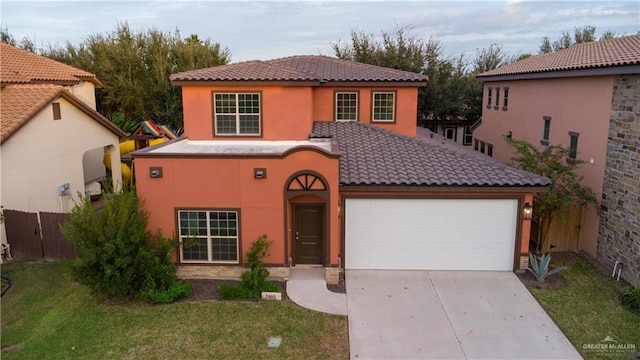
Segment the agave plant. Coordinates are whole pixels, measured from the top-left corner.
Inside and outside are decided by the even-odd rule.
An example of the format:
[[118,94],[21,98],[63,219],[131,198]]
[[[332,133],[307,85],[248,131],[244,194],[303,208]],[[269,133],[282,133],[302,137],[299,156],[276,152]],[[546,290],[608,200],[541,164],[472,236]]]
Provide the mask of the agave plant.
[[546,278],[559,272],[566,269],[566,267],[557,267],[550,270],[549,266],[551,259],[550,253],[547,253],[542,256],[539,261],[534,254],[530,252],[529,255],[529,268],[526,269],[531,272],[536,278],[540,282],[546,281]]

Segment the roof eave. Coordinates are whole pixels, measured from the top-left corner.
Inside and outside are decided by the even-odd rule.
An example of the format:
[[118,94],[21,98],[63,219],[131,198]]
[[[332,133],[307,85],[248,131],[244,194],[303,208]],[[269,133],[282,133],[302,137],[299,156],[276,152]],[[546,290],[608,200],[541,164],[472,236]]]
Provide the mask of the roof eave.
[[91,117],[97,122],[115,135],[120,139],[123,139],[127,137],[127,134],[122,130],[101,114],[92,108],[69,92],[65,90],[62,90],[60,96],[62,97],[76,107]]
[[439,192],[471,192],[494,193],[533,193],[546,192],[550,189],[548,185],[485,185],[471,186],[465,185],[461,186],[447,185],[383,185],[379,184],[369,185],[356,185],[340,184],[340,191],[359,192],[384,191],[391,192]]
[[171,84],[175,86],[319,86],[321,81],[314,80],[171,80]]
[[533,72],[514,74],[492,75],[477,75],[476,79],[481,82],[503,81],[535,79],[556,78],[595,76],[617,75],[626,74],[636,74],[640,73],[640,64],[633,65],[610,67],[593,68],[583,69],[563,70],[555,71]]

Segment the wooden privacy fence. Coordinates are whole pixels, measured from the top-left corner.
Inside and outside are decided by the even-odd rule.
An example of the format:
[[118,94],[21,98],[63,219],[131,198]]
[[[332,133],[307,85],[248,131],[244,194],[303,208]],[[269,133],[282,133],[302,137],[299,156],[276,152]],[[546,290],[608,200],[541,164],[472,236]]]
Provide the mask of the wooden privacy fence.
[[44,212],[36,213],[25,212],[5,209],[3,211],[5,219],[5,229],[7,237],[7,241],[11,248],[12,256],[18,258],[43,259],[54,259],[75,258],[80,255],[80,251],[75,245],[65,238],[59,229],[59,225],[69,218],[69,214]]
[[[580,205],[569,205],[568,207],[560,211],[560,213],[564,221],[559,216],[553,219],[551,223],[548,236],[551,247],[550,251],[558,252],[567,251],[575,251],[580,249],[580,242],[583,236],[586,217],[586,209]],[[532,222],[531,237],[534,242],[539,238],[539,225],[534,221]]]

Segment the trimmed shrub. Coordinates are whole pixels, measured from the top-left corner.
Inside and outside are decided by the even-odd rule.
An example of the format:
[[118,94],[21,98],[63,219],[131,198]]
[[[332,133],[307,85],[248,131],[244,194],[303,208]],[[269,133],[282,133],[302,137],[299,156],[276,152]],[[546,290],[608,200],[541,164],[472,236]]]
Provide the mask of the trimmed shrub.
[[61,225],[61,230],[65,236],[82,250],[82,256],[74,261],[71,268],[78,280],[100,293],[121,299],[131,298],[148,302],[165,303],[174,301],[191,293],[191,285],[178,282],[175,265],[170,262],[170,255],[173,248],[173,244],[159,233],[153,234],[146,230],[148,222],[148,212],[139,209],[139,201],[134,189],[129,189],[116,194],[105,200],[105,206],[98,210],[94,209],[88,197],[82,197],[81,202],[72,209],[69,220]]
[[222,299],[259,299],[263,291],[272,292],[279,292],[278,286],[274,283],[266,280],[270,272],[264,266],[263,259],[269,255],[269,247],[272,241],[268,241],[266,235],[262,235],[253,243],[251,248],[246,254],[247,262],[246,266],[251,270],[241,273],[242,283],[232,286],[222,283],[219,288]]

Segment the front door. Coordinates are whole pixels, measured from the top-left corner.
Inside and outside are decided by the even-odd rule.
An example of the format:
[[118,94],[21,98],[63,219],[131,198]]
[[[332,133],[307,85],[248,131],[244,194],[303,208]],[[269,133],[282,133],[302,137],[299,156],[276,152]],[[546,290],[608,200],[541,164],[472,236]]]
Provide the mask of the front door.
[[295,264],[322,264],[323,254],[324,224],[324,205],[294,205],[293,217],[294,237],[294,254]]

